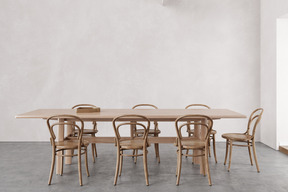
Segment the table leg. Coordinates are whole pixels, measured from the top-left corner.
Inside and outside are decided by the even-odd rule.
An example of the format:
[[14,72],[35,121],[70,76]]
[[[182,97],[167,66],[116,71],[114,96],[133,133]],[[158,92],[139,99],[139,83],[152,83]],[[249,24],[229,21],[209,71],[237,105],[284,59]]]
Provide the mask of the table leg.
[[[135,134],[136,129],[136,125],[131,123],[135,123],[135,121],[131,121],[130,124],[131,122],[130,129],[130,137],[132,138],[136,137],[136,132]],[[137,156],[132,156],[133,159],[134,157],[134,163],[138,162],[137,161]],[[138,151],[134,149],[133,151],[133,155],[137,154],[138,152]]]
[[[62,157],[59,155],[63,155],[61,154],[64,152],[61,151],[57,152],[56,170],[56,174],[60,175],[61,174],[62,164]],[[58,141],[63,141],[64,139],[64,125],[59,125],[58,134]],[[64,122],[64,119],[59,119],[60,124],[62,122]]]
[[[136,135],[135,130],[136,132],[136,125],[135,124],[131,124],[130,127],[130,135],[131,137],[135,137]],[[131,121],[131,123],[137,123],[135,121]]]
[[[195,137],[199,138],[203,140],[204,140],[207,133],[207,131],[205,127],[201,128],[201,125],[195,125],[194,128],[194,133]],[[202,160],[202,157],[194,157],[193,160],[194,164],[200,164],[200,173],[205,175],[206,174],[205,171],[206,173],[205,165]],[[193,154],[196,155],[201,155],[203,152],[200,150],[193,150]],[[207,122],[207,120],[205,119],[201,121],[202,124],[206,124]],[[201,122],[199,121],[198,121],[199,123]]]
[[[66,134],[69,135],[73,133],[73,127],[71,125],[67,125]],[[72,157],[65,157],[65,164],[71,164],[72,162]],[[73,151],[74,150],[66,150],[66,155],[72,155]],[[69,121],[71,123],[75,123],[73,121]]]

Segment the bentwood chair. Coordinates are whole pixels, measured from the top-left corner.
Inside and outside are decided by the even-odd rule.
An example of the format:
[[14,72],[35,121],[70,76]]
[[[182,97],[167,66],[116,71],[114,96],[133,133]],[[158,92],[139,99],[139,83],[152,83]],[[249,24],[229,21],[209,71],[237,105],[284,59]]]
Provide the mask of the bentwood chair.
[[[149,145],[147,141],[150,125],[150,120],[144,116],[131,114],[133,115],[124,115],[114,118],[112,122],[113,124],[115,135],[115,144],[117,147],[117,158],[115,175],[114,184],[116,186],[117,182],[118,175],[121,176],[123,161],[123,156],[134,157],[139,156],[143,156],[143,161],[144,171],[146,183],[147,187],[149,184],[148,176],[147,157],[147,152],[148,154],[147,148]],[[140,127],[144,131],[142,136],[140,137],[135,137],[135,135],[131,134],[132,129],[136,130]],[[144,152],[141,154],[125,154],[124,152],[130,150],[141,150]],[[130,131],[130,135],[128,136],[123,133],[125,133],[125,129],[131,130]],[[120,131],[121,128],[121,133]]]
[[[208,157],[208,148],[209,136],[211,132],[213,124],[213,122],[211,118],[207,116],[201,115],[186,115],[180,117],[176,119],[175,124],[177,135],[177,139],[175,144],[177,147],[177,164],[176,177],[177,175],[176,185],[179,185],[180,179],[181,170],[182,162],[182,156],[198,157],[202,157],[202,163],[203,173],[208,175],[208,181],[210,186],[212,185],[209,166]],[[182,134],[182,128],[189,126],[197,126],[205,133],[203,139],[195,137],[183,137]],[[200,150],[201,154],[196,155],[192,155],[184,153],[181,152],[184,150],[188,150]],[[205,173],[205,169],[206,167],[206,171]]]
[[[232,150],[232,146],[248,147],[248,149],[250,160],[251,165],[253,165],[253,162],[251,152],[251,148],[252,146],[254,158],[256,166],[258,172],[260,172],[257,159],[255,145],[255,136],[256,128],[260,121],[264,110],[262,108],[258,108],[252,112],[249,118],[246,132],[242,133],[227,133],[222,135],[223,138],[226,139],[226,151],[224,165],[226,165],[227,158],[228,154],[228,150],[230,146],[229,162],[228,171],[230,171],[231,164]],[[245,144],[235,144],[235,142],[239,143],[247,143]]]
[[[89,177],[89,174],[87,158],[87,147],[89,144],[89,142],[82,139],[82,135],[84,126],[83,122],[79,117],[71,115],[54,115],[56,116],[52,116],[47,119],[47,125],[51,136],[50,139],[52,147],[52,160],[50,174],[48,182],[49,186],[51,184],[55,163],[55,159],[56,155],[62,158],[61,172],[60,175],[64,174],[63,173],[63,158],[66,157],[78,156],[78,170],[79,180],[80,186],[82,186],[82,182],[81,159],[81,155],[85,155],[85,164],[87,176]],[[70,139],[72,140],[65,139],[62,141],[57,141],[56,135],[55,133],[55,129],[59,128],[57,129],[63,128],[65,133],[65,128],[66,128],[69,126],[78,130],[78,134],[76,138]],[[69,155],[63,153],[67,150],[78,150],[77,154],[73,154]],[[64,121],[62,122],[51,122],[59,119],[64,119]],[[72,121],[76,121],[81,125],[77,125],[77,123],[72,122]]]
[[[154,137],[158,137],[161,132],[158,127],[158,122],[156,121],[154,121],[154,129],[149,129],[148,137],[149,136]],[[133,106],[132,109],[157,109],[159,108],[154,105],[150,104],[140,104]],[[154,144],[155,154],[159,164],[160,162],[159,145],[160,144],[156,143]],[[143,129],[139,129],[135,131],[135,135],[138,136],[139,136],[143,135],[144,131]],[[135,157],[134,161],[136,164],[137,158],[137,157]],[[137,149],[136,152],[137,154]]]
[[[91,129],[84,129],[83,132],[83,136],[88,136],[86,135],[93,137],[95,137],[95,134],[98,132],[97,127],[97,123],[98,122],[94,121],[91,123],[93,124],[93,128]],[[92,154],[93,162],[94,164],[95,162],[95,157],[97,157],[96,143],[95,145],[95,143],[91,143]],[[76,109],[80,107],[96,107],[95,105],[89,104],[80,104],[73,106],[72,109]],[[78,134],[78,130],[75,130],[74,133],[74,135],[77,135]]]
[[[209,157],[211,157],[210,146],[211,146],[210,144],[212,139],[213,148],[213,151],[214,155],[215,163],[217,163],[216,151],[215,136],[217,132],[216,130],[212,129],[209,137]],[[208,106],[203,104],[192,104],[187,106],[186,105],[185,109],[190,109],[194,108],[193,109],[197,108],[202,109],[212,109]],[[191,129],[190,126],[187,126],[188,137],[189,136],[193,136],[194,134],[194,129]],[[188,155],[189,151],[189,150],[187,150],[186,152]]]

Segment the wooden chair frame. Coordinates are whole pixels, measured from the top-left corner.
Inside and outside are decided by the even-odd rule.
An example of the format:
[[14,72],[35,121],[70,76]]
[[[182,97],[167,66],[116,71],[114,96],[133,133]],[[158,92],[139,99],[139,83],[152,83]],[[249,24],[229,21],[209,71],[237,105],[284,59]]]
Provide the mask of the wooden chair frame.
[[[209,141],[208,145],[209,143],[209,157],[211,157],[211,152],[210,148],[211,144],[211,139],[212,141],[213,147],[213,151],[215,162],[216,164],[217,162],[216,149],[215,134],[218,133],[214,130],[212,130],[210,136]],[[188,109],[192,107],[192,108],[194,107],[198,107],[202,108],[211,109],[208,105],[202,104],[191,104],[187,106],[186,105],[185,109]],[[194,130],[191,130],[190,126],[187,126],[187,128],[188,136],[192,136],[194,134]],[[187,150],[186,152],[188,155],[189,151],[189,150]]]
[[[83,134],[84,135],[91,135],[89,136],[93,137],[97,136],[95,135],[98,131],[97,126],[97,122],[95,121],[92,122],[93,127],[92,130],[93,130],[92,132],[88,130],[84,129]],[[97,152],[96,145],[95,143],[91,143],[91,147],[92,153],[93,163],[95,163],[95,156],[96,158],[98,157]],[[73,105],[72,109],[76,109],[80,107],[96,107],[95,105],[91,104],[78,104],[74,106]],[[74,136],[78,135],[77,134],[77,132],[74,132]],[[86,132],[88,133],[85,133]]]
[[[73,115],[54,115],[56,116],[52,116],[47,119],[47,124],[50,134],[50,140],[52,147],[52,160],[48,184],[49,186],[51,183],[55,164],[55,160],[56,154],[57,156],[62,158],[61,173],[60,175],[64,174],[63,173],[63,158],[66,157],[78,156],[78,168],[79,182],[81,187],[83,185],[82,180],[81,159],[81,155],[85,155],[85,164],[86,172],[88,177],[90,176],[88,168],[87,153],[87,147],[89,143],[85,145],[82,138],[83,128],[84,130],[84,124],[81,118],[78,117]],[[70,140],[58,141],[58,142],[54,140],[56,140],[56,136],[54,130],[55,126],[63,126],[64,130],[66,126],[71,126],[75,129],[78,129],[78,134],[74,141],[76,140],[78,144],[76,145],[69,145]],[[66,150],[75,150],[73,149],[77,149],[77,154],[73,154],[69,155],[62,153]],[[52,124],[51,120],[52,121],[57,120],[59,119],[64,119],[64,122],[57,122]],[[80,126],[75,123],[68,121],[69,119],[75,121],[73,120],[80,122]]]
[[[176,177],[177,175],[176,183],[177,187],[179,185],[181,172],[182,160],[182,156],[198,157],[202,157],[202,161],[203,165],[202,168],[205,169],[206,167],[206,171],[208,175],[208,181],[210,186],[212,185],[209,166],[208,157],[208,148],[209,136],[213,126],[213,121],[210,117],[202,115],[185,115],[176,119],[175,124],[176,131],[177,135],[176,144],[177,148],[177,162]],[[191,137],[189,136],[185,138],[182,136],[181,129],[188,126],[192,126],[190,125],[202,127],[201,128],[201,129],[205,129],[206,133],[204,140],[195,137]],[[186,149],[201,150],[203,154],[197,155],[191,155],[186,153],[182,153],[183,150],[188,150]],[[204,176],[205,174],[205,170],[203,170]],[[183,121],[187,121],[185,122],[183,124]],[[202,122],[204,121],[205,123]]]
[[[129,115],[122,115],[115,118],[114,118],[112,122],[115,134],[115,144],[117,147],[117,158],[115,175],[114,182],[114,186],[115,184],[116,186],[117,182],[118,175],[121,176],[123,161],[123,156],[135,157],[142,156],[143,156],[143,161],[144,171],[146,183],[147,187],[149,184],[148,175],[147,156],[147,152],[148,154],[147,148],[149,145],[147,141],[150,125],[150,120],[144,116],[131,114],[127,114]],[[119,129],[126,125],[127,125],[131,127],[131,132],[134,126],[135,127],[139,126],[144,129],[144,133],[141,137],[137,137],[133,134],[132,133],[131,136],[127,138],[128,137],[122,138]],[[142,154],[138,154],[138,153],[130,155],[129,154],[125,154],[123,153],[127,150],[142,150],[143,152]],[[141,123],[145,121],[145,124]]]
[[[262,117],[264,110],[263,108],[259,108],[255,110],[251,113],[251,114],[248,121],[247,130],[243,133],[239,133],[223,134],[222,137],[226,139],[226,149],[224,165],[226,165],[228,154],[228,150],[229,152],[229,158],[228,172],[230,172],[231,165],[232,151],[232,146],[248,147],[248,149],[250,160],[251,165],[252,167],[253,163],[251,152],[251,148],[252,146],[254,158],[257,170],[257,172],[261,172],[260,171],[257,159],[255,144],[255,135],[256,129]],[[235,144],[232,142],[243,142],[248,144]],[[252,130],[252,134],[250,134],[251,128]],[[230,147],[230,151],[229,151],[229,147]],[[244,138],[242,137],[245,136]]]
[[[152,132],[150,128],[150,133],[149,131],[148,136],[157,137],[158,137],[161,132],[158,127],[158,122],[156,121],[152,122],[154,123],[154,128]],[[139,104],[134,106],[133,105],[132,109],[139,109],[141,107],[148,107],[156,109],[158,109],[158,107],[154,105],[150,104]],[[155,155],[157,159],[158,163],[160,163],[160,156],[159,149],[159,145],[158,143],[154,143]],[[144,133],[136,133],[135,131],[136,136],[139,136],[143,134]],[[134,159],[134,163],[138,162],[137,161],[137,155]],[[137,153],[137,151],[136,149],[133,153],[133,154]]]

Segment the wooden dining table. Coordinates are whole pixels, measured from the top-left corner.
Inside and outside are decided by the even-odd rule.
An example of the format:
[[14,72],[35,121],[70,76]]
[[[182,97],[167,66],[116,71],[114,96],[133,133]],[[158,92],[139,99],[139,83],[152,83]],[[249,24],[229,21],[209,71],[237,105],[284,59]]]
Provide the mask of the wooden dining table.
[[[77,113],[76,109],[39,109],[17,115],[16,114],[16,118],[47,119],[52,116],[57,115],[64,114],[71,115],[75,115],[79,117],[84,121],[94,121],[111,122],[115,117],[126,114],[134,114],[146,116],[149,120],[154,121],[171,122],[175,121],[179,117],[185,115],[197,115],[195,114],[208,116],[214,120],[226,118],[246,118],[246,116],[237,112],[227,109],[103,109],[99,112],[83,113]],[[149,143],[175,143],[176,137],[176,132],[174,137],[149,137],[148,140]],[[84,139],[87,140],[91,143],[114,143],[114,137],[90,137]],[[61,141],[68,135],[73,132],[72,128],[71,126],[67,128],[67,135],[64,135],[64,127],[60,127],[58,131],[58,140]],[[195,137],[203,138],[205,134],[200,128],[195,127]],[[60,170],[62,162],[62,158],[57,158],[56,165],[56,174],[60,174]],[[194,163],[199,164],[203,167],[200,157],[196,158]],[[72,159],[66,156],[65,161],[66,164],[71,164]],[[205,169],[200,168],[200,173],[205,174],[201,171],[204,170],[205,172]],[[59,122],[63,122],[65,119],[58,119]],[[195,153],[199,153],[199,151],[194,151]],[[111,127],[112,130],[112,124]]]

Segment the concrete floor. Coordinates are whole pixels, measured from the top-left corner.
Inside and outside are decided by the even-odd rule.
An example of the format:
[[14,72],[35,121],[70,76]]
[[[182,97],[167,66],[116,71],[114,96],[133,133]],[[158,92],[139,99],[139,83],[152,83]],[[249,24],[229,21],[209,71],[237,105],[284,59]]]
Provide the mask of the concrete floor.
[[113,185],[116,157],[116,147],[111,144],[97,144],[98,156],[96,163],[92,163],[91,151],[89,151],[89,163],[90,177],[86,176],[85,169],[83,163],[83,182],[84,186],[79,186],[77,170],[77,159],[74,157],[72,165],[64,165],[64,176],[53,175],[52,185],[48,186],[47,184],[51,160],[51,147],[49,143],[0,143],[0,192],[21,191],[37,192],[48,191],[92,191],[131,191],[135,192],[146,191],[163,191],[167,192],[172,191],[201,191],[226,192],[237,191],[286,192],[288,191],[288,156],[272,149],[260,143],[257,143],[257,153],[261,172],[257,173],[255,166],[251,166],[249,159],[247,148],[235,147],[233,150],[231,172],[227,172],[227,166],[223,166],[225,147],[225,143],[218,142],[217,146],[218,164],[215,164],[214,159],[210,157],[210,166],[213,185],[209,187],[207,178],[199,174],[199,165],[191,165],[191,159],[184,158],[180,183],[179,187],[175,185],[176,181],[175,173],[176,165],[176,147],[170,144],[161,144],[160,149],[161,163],[158,164],[154,155],[154,147],[149,148],[148,162],[150,186],[146,186],[143,169],[142,158],[139,158],[137,164],[134,164],[132,158],[124,158],[123,170],[122,175],[118,180],[117,186]]

